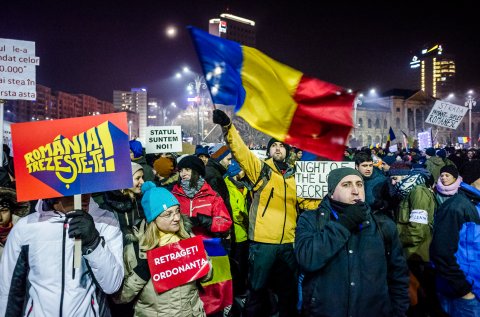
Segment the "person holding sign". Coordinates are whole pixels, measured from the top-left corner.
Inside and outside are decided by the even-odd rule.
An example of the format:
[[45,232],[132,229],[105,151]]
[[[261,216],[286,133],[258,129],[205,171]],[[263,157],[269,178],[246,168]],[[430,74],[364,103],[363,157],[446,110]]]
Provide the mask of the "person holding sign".
[[[87,316],[105,316],[110,314],[104,295],[113,293],[120,288],[124,274],[122,258],[122,235],[117,221],[112,213],[102,209],[91,199],[90,194],[83,194],[82,199],[82,210],[74,210],[74,196],[68,196],[38,201],[35,212],[20,219],[11,231],[6,244],[0,265],[0,316],[62,316],[66,317]],[[82,240],[80,269],[74,267],[74,238]]]
[[306,211],[300,216],[296,230],[295,247],[295,254],[300,267],[305,275],[302,287],[304,316],[377,316],[404,316],[409,304],[408,293],[408,270],[402,248],[394,222],[385,215],[372,215],[369,205],[365,201],[364,181],[359,171],[348,167],[331,170],[328,179],[328,192],[317,210]]
[[[134,307],[136,316],[196,317],[206,316],[202,302],[199,296],[197,285],[195,280],[160,293],[156,293],[146,257],[146,251],[165,246],[191,237],[191,224],[187,218],[181,214],[178,200],[165,188],[158,187],[152,182],[147,182],[142,185],[143,196],[142,201],[146,219],[140,226],[138,234],[141,238],[139,242],[133,243],[126,246],[124,256],[126,275],[122,288],[117,297],[118,302],[128,303],[135,299]],[[200,280],[204,281],[211,279],[211,267],[209,273]]]

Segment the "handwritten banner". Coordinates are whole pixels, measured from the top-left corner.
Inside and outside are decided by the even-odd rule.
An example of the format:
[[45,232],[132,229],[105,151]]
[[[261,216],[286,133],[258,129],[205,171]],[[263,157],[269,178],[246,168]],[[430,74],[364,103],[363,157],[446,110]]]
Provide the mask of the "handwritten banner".
[[98,192],[132,187],[131,166],[129,153],[128,132],[126,112],[104,115],[45,121],[18,123],[11,125],[16,179],[17,197],[19,201],[66,196],[85,193]]
[[147,258],[152,278],[153,285],[156,291],[160,293],[195,280],[206,275],[209,271],[209,267],[203,242],[201,236],[197,236],[192,238],[187,239],[161,247],[147,251]]
[[430,124],[444,127],[452,129],[456,129],[462,120],[469,108],[462,106],[453,104],[443,101],[437,100],[434,105],[425,122]]
[[355,168],[355,163],[346,161],[296,161],[296,171],[295,176],[296,182],[297,196],[305,198],[321,199],[328,193],[328,182],[327,184],[328,174],[334,169],[344,167],[348,167]]

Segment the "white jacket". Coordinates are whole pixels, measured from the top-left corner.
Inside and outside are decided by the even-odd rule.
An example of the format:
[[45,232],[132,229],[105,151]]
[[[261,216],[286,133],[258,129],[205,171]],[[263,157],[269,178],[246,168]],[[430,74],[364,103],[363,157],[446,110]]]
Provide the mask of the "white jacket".
[[8,237],[0,264],[0,316],[27,316],[31,317],[72,316],[103,316],[108,309],[103,293],[111,294],[120,288],[124,276],[123,259],[123,241],[118,222],[112,213],[102,209],[91,199],[88,213],[94,218],[95,226],[103,240],[94,251],[87,255],[83,255],[81,267],[76,270],[73,278],[73,239],[68,238],[68,228],[65,215],[55,211],[42,211],[42,200],[37,203],[36,212],[22,218],[12,229]]

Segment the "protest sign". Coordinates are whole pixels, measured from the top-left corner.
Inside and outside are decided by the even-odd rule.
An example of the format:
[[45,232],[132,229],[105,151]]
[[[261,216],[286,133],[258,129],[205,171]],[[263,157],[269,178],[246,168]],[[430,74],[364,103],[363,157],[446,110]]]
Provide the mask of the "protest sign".
[[297,196],[299,197],[308,198],[321,199],[328,193],[328,186],[327,181],[330,171],[337,168],[346,167],[355,168],[355,163],[346,161],[296,161],[296,171],[295,176],[296,182]]
[[146,132],[145,149],[146,153],[157,153],[178,152],[182,152],[182,137],[181,126],[159,126],[155,127],[146,127]]
[[427,148],[429,148],[433,146],[432,141],[431,132],[431,128],[429,128],[428,131],[418,133],[418,137],[419,149],[423,150]]
[[127,188],[132,187],[131,166],[129,151],[127,118],[126,113],[116,113],[103,115],[55,120],[16,123],[11,125],[15,172],[17,187],[17,199],[21,201],[45,198],[57,197]]
[[453,104],[443,101],[437,100],[434,105],[425,122],[430,124],[444,127],[452,129],[456,129],[468,110],[468,108],[463,106]]
[[36,100],[36,66],[38,66],[40,58],[35,56],[35,42],[9,39],[0,38],[0,99],[15,100]]
[[210,269],[202,239],[199,235],[191,238],[147,251],[147,258],[152,278],[152,282],[155,289],[159,293],[164,292],[168,290],[195,280],[206,275]]
[[393,145],[389,147],[389,152],[392,153],[396,153],[394,152],[398,151],[398,145],[396,144]]

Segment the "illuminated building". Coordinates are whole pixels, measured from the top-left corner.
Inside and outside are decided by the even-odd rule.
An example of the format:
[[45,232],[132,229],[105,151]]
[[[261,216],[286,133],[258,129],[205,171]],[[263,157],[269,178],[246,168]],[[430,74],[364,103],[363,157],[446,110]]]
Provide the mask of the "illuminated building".
[[130,126],[129,128],[131,137],[139,137],[139,141],[145,146],[144,142],[145,138],[145,130],[147,126],[147,90],[144,88],[132,88],[131,91],[123,91],[115,90],[113,93],[113,103],[116,111],[126,111]]
[[238,42],[238,43],[252,47],[255,47],[256,41],[255,21],[250,20],[226,13],[222,13],[219,18],[210,19],[209,24],[209,33],[217,36]]
[[431,96],[436,98],[443,99],[454,90],[455,70],[455,62],[453,58],[444,54],[442,45],[437,44],[429,48],[423,49],[420,54],[413,57],[410,63],[410,68],[411,68],[418,72],[417,79],[417,87]]

